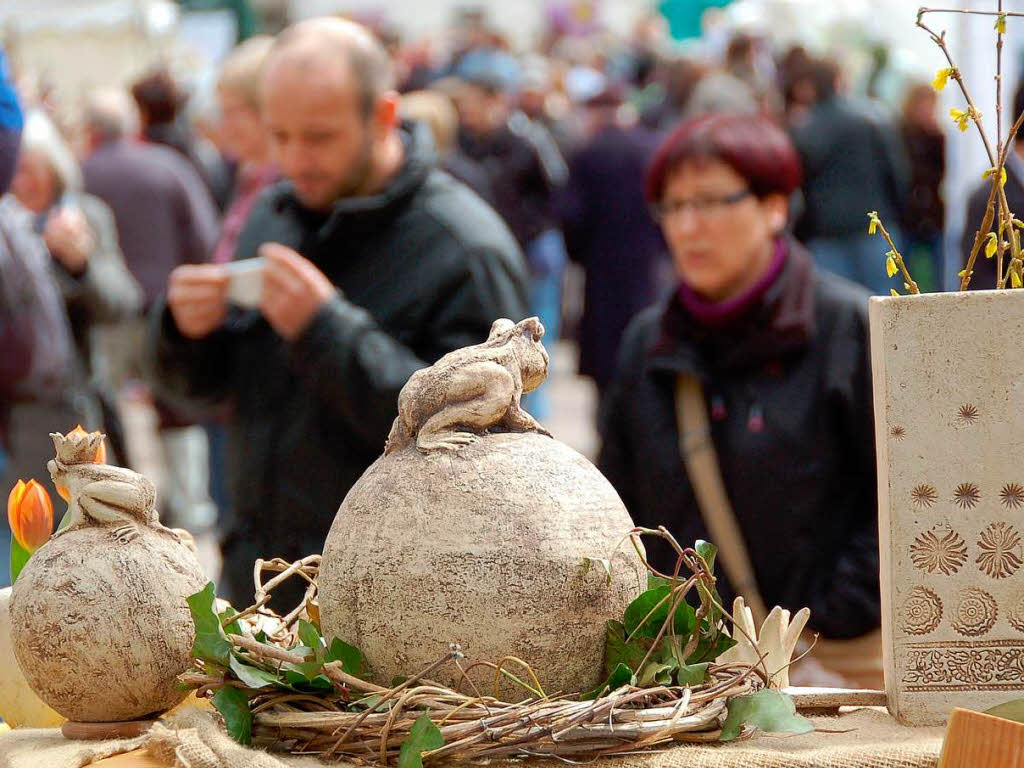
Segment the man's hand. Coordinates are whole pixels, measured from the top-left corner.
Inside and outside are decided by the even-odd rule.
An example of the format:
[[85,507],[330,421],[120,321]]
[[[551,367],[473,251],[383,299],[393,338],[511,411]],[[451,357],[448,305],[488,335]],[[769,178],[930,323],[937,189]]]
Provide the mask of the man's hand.
[[81,211],[76,208],[62,207],[51,215],[47,220],[43,236],[44,242],[52,255],[71,275],[81,275],[86,269],[90,255],[95,246],[95,237]]
[[263,279],[263,293],[260,307],[263,315],[278,334],[287,341],[294,341],[308,327],[317,311],[335,295],[337,290],[327,277],[310,262],[293,250],[277,243],[265,243],[258,249],[258,255],[267,258]]
[[225,267],[219,264],[181,265],[171,272],[168,286],[167,303],[180,333],[191,340],[203,338],[221,326],[228,310],[226,299],[229,275]]

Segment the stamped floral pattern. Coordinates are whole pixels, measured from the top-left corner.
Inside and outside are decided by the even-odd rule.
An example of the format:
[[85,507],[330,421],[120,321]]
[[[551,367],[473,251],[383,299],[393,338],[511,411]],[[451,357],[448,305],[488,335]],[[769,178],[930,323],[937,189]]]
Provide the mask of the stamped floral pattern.
[[975,483],[965,482],[960,484],[954,489],[953,498],[955,503],[962,509],[967,509],[975,507],[980,501],[981,496],[979,487]]
[[958,533],[947,525],[939,525],[919,535],[910,547],[911,559],[915,568],[931,573],[939,572],[945,575],[952,575],[959,571],[968,558],[966,543]]
[[1024,505],[1024,486],[1017,483],[1006,483],[1000,491],[1000,500],[1007,509],[1018,509]]
[[919,508],[930,508],[935,504],[938,498],[938,494],[934,486],[927,484],[919,484],[912,489],[911,493],[911,497],[915,506]]
[[998,610],[996,601],[990,594],[983,590],[975,587],[969,587],[962,590],[958,596],[952,614],[952,625],[954,630],[962,635],[969,637],[975,637],[985,634],[991,630],[997,620]]
[[913,635],[924,635],[932,632],[938,627],[942,617],[943,611],[942,601],[934,591],[922,586],[916,586],[905,602],[902,609],[904,631]]
[[997,579],[1007,578],[1017,571],[1024,562],[1024,549],[1022,549],[1021,537],[1015,528],[1008,523],[1000,521],[991,524],[983,531],[977,543],[979,553],[975,562],[979,565],[979,569],[991,577]]

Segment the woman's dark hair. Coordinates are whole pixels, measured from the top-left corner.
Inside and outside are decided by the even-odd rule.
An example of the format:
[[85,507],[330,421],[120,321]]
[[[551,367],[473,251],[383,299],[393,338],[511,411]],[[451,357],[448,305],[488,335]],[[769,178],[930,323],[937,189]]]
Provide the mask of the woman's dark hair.
[[799,157],[787,134],[769,117],[761,115],[717,113],[684,121],[673,130],[655,153],[647,175],[645,193],[649,203],[660,203],[669,176],[682,165],[718,160],[726,163],[745,179],[754,195],[760,198],[774,194],[789,195],[801,184],[802,173]]

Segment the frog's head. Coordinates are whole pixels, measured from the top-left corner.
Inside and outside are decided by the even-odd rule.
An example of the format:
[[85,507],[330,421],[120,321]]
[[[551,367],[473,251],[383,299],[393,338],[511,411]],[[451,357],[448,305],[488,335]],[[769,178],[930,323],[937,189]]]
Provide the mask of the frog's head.
[[516,324],[511,332],[509,341],[517,347],[517,355],[520,365],[524,392],[529,392],[534,390],[542,384],[547,377],[549,358],[547,351],[541,341],[545,332],[543,325],[537,317],[530,317]]

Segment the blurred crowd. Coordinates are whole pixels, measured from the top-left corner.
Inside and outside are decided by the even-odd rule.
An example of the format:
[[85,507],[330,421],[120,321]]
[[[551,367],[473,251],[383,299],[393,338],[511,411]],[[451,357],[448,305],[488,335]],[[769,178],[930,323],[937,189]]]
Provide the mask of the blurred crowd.
[[[700,496],[687,481],[667,375],[698,376],[736,516],[759,538],[785,534],[793,555],[753,563],[767,601],[814,607],[812,624],[834,638],[861,636],[878,624],[872,431],[866,344],[866,295],[901,287],[885,273],[885,244],[867,234],[867,212],[874,209],[903,251],[921,290],[942,290],[944,140],[930,83],[907,82],[901,106],[875,99],[876,71],[856,89],[837,63],[797,47],[778,51],[768,36],[739,33],[693,57],[673,49],[657,15],[619,35],[552,29],[532,51],[518,51],[479,14],[465,14],[445,41],[405,41],[388,28],[317,19],[243,41],[221,62],[213,94],[193,93],[166,68],[83,95],[82,104],[54,104],[5,59],[0,111],[0,275],[0,409],[5,483],[43,474],[51,431],[81,424],[107,432],[111,459],[131,465],[134,452],[121,425],[126,404],[149,407],[166,466],[158,503],[166,524],[221,535],[224,593],[244,603],[254,557],[317,552],[344,493],[383,449],[401,387],[412,372],[457,347],[484,341],[495,318],[540,317],[549,349],[561,337],[579,344],[579,369],[602,395],[600,464],[639,522],[674,526],[690,539],[702,533]],[[263,287],[255,297],[236,294],[233,265],[258,257]],[[523,408],[544,423],[551,407],[543,386],[523,398]],[[785,502],[773,500],[758,466],[787,488]]]

